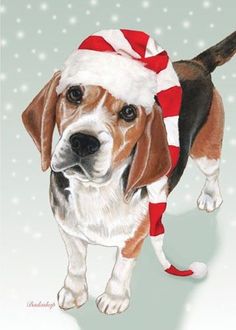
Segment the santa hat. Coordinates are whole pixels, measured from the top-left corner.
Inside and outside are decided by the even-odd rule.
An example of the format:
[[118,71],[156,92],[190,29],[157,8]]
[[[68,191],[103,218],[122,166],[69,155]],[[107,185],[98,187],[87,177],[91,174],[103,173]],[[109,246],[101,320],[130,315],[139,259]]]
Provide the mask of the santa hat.
[[[115,97],[121,99],[129,104],[134,104],[144,106],[147,113],[151,113],[155,100],[159,104],[162,110],[162,114],[166,129],[168,142],[172,163],[172,167],[170,173],[175,167],[177,163],[179,155],[179,145],[178,120],[182,97],[182,92],[180,84],[167,53],[148,35],[141,31],[120,29],[116,30],[103,30],[92,35],[85,39],[75,51],[68,58],[62,71],[60,80],[56,90],[59,95],[66,87],[74,84],[97,85],[101,86],[106,89]],[[164,182],[169,175],[148,187],[149,198],[150,232],[153,245],[159,260],[167,273],[179,276],[185,276],[202,277],[206,272],[205,264],[195,263],[187,270],[181,271],[169,263],[165,256],[162,248],[164,233],[164,228],[162,222],[162,215],[165,210],[167,197],[164,192],[160,194],[160,183]],[[155,195],[155,188],[159,194]]]

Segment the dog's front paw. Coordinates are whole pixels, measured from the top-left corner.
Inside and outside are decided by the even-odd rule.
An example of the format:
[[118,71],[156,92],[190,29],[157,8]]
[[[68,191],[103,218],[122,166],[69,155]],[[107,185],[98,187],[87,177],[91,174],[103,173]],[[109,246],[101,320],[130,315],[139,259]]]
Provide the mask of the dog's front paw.
[[109,294],[105,292],[97,298],[96,303],[99,310],[103,313],[111,315],[112,314],[120,313],[127,309],[128,308],[130,299],[128,294],[127,294],[120,296]]
[[58,297],[57,295],[58,300],[58,304],[60,308],[65,309],[63,310],[70,309],[76,307],[78,308],[82,306],[87,300],[88,298],[88,294],[86,289],[82,290],[78,293],[73,293],[69,288],[63,287],[62,288],[58,293]]

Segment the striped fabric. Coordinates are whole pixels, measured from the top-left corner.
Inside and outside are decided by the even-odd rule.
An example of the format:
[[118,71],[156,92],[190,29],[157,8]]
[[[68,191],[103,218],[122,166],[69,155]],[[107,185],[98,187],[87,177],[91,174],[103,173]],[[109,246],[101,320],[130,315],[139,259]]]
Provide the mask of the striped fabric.
[[[67,61],[62,76],[57,92],[60,93],[65,85],[75,81],[83,83],[100,85],[109,90],[113,95],[121,98],[128,103],[133,102],[144,106],[151,111],[155,98],[162,110],[162,114],[167,134],[168,145],[172,163],[170,171],[163,177],[157,181],[147,186],[149,198],[150,234],[154,249],[160,262],[167,273],[180,276],[187,276],[196,275],[194,271],[190,269],[183,271],[179,270],[172,265],[166,258],[162,248],[164,235],[164,227],[162,223],[162,217],[167,205],[167,195],[166,191],[168,177],[176,166],[179,156],[179,137],[178,122],[182,96],[182,90],[177,75],[174,70],[171,62],[166,51],[161,48],[150,36],[143,32],[123,29],[118,30],[104,30],[96,33],[85,39]],[[118,76],[120,71],[124,71],[122,76]],[[112,53],[117,56],[109,57]],[[198,268],[203,265],[196,264]],[[122,60],[127,58],[127,63]]]

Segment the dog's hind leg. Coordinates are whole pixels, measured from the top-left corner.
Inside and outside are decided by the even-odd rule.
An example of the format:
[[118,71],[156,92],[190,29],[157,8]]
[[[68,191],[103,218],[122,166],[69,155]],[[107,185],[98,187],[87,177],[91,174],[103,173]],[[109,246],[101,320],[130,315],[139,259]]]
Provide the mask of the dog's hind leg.
[[200,169],[206,177],[206,181],[198,200],[198,205],[199,209],[209,212],[213,211],[221,205],[222,201],[219,185],[219,174],[221,150],[222,145],[224,122],[224,112],[222,100],[218,92],[214,88],[212,103],[208,117],[205,123],[197,135],[190,152],[191,157],[193,158]]

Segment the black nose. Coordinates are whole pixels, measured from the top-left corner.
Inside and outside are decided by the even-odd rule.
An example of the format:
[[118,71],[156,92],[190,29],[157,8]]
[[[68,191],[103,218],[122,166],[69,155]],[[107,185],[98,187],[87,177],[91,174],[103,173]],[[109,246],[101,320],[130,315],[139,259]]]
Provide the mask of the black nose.
[[81,157],[84,157],[88,155],[93,154],[97,151],[98,151],[100,147],[100,143],[98,139],[96,137],[82,133],[76,133],[71,136],[70,137],[69,142],[70,140],[71,147],[74,152]]

